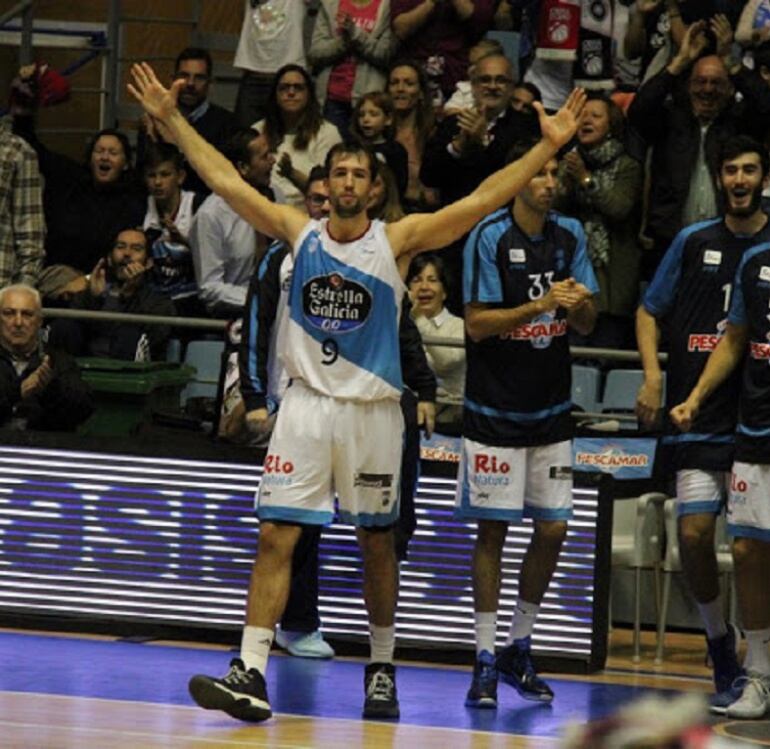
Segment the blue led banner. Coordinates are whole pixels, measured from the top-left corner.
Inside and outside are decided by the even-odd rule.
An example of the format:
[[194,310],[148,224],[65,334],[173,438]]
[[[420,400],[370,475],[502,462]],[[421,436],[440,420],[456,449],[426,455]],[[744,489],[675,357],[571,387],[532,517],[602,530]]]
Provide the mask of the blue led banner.
[[573,470],[580,472],[603,473],[610,475],[619,480],[634,479],[646,479],[652,477],[656,447],[656,439],[606,437],[608,438],[576,438],[573,442]]
[[[258,523],[253,514],[253,497],[261,476],[262,466],[36,448],[0,447],[0,611],[124,620],[208,628],[236,628],[241,626],[248,579],[258,540]],[[453,518],[454,479],[422,476],[416,496],[418,527],[410,548],[409,561],[402,564],[397,629],[400,645],[472,648],[473,624],[470,567],[474,528]],[[598,495],[596,488],[575,489],[575,517],[535,629],[534,644],[538,651],[589,661],[592,643]],[[320,570],[320,608],[324,630],[334,636],[367,637],[366,617],[361,595],[359,555],[352,528],[333,524],[322,535]],[[511,526],[504,552],[500,634],[506,632],[517,593],[517,577],[530,534],[530,525]]]

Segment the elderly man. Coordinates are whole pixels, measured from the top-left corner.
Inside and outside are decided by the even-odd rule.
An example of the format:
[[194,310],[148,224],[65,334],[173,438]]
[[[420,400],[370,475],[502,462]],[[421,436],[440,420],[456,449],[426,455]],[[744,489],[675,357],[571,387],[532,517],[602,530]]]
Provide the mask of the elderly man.
[[425,185],[440,188],[444,204],[448,204],[468,195],[487,177],[504,166],[508,153],[515,142],[530,139],[539,133],[537,118],[532,114],[514,110],[511,106],[515,80],[510,61],[503,54],[492,54],[480,59],[473,68],[471,84],[474,106],[445,119],[426,146],[420,177]]
[[70,356],[60,351],[48,351],[42,346],[39,333],[42,321],[40,294],[32,287],[19,284],[0,289],[0,423],[6,426],[56,431],[72,430],[89,416],[94,409],[90,389],[81,379],[77,365]]
[[[750,71],[731,56],[732,30],[726,18],[717,15],[711,22],[711,29],[717,41],[716,54],[702,56],[707,48],[706,25],[703,21],[692,24],[688,29],[678,52],[665,69],[642,86],[629,110],[629,123],[652,149],[651,184],[646,232],[655,242],[655,251],[648,254],[645,275],[652,275],[661,257],[680,229],[687,225],[715,216],[717,212],[717,190],[714,178],[714,155],[720,143],[734,134],[748,134],[762,140],[770,124],[770,90],[756,72]],[[686,86],[686,98],[674,95],[687,70],[691,71]],[[736,91],[743,95],[740,104],[735,99]]]

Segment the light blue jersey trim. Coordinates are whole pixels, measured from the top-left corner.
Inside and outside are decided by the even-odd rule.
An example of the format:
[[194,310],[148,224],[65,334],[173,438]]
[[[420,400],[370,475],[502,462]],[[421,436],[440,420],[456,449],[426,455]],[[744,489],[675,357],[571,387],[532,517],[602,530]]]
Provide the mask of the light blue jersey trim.
[[548,216],[555,224],[573,235],[576,240],[576,246],[570,269],[570,273],[577,282],[582,284],[594,295],[598,294],[600,290],[587,249],[587,239],[583,228],[580,222],[573,218],[566,217],[551,211]]
[[514,422],[538,421],[568,411],[572,408],[572,401],[567,401],[549,408],[534,412],[518,412],[506,411],[478,404],[467,398],[464,401],[464,407],[481,414],[489,417],[502,419]]
[[758,528],[752,526],[738,525],[728,523],[727,528],[728,535],[733,538],[749,538],[767,542],[770,541],[770,530]]
[[313,525],[327,525],[333,522],[334,517],[332,511],[324,511],[301,509],[294,507],[266,506],[257,506],[257,515],[260,521],[282,521],[291,523]]
[[770,436],[770,428],[755,429],[755,428],[748,427],[740,423],[737,428],[738,433],[747,435],[753,437],[765,437]]
[[685,434],[664,436],[661,441],[664,444],[700,443],[702,442],[722,444],[730,444],[734,443],[734,435],[728,435],[710,434],[689,433]]
[[748,323],[743,287],[743,283],[742,278],[744,269],[748,261],[757,255],[770,249],[770,242],[764,242],[753,247],[747,250],[743,255],[737,269],[734,282],[730,308],[727,319],[730,324],[741,326],[747,325]]
[[682,269],[681,265],[684,246],[691,235],[701,230],[719,223],[723,220],[719,218],[699,222],[686,227],[678,233],[667,250],[656,272],[654,277],[643,298],[642,305],[647,312],[655,317],[662,317],[667,313],[675,297],[681,274]]
[[720,500],[712,500],[677,502],[676,507],[676,511],[677,517],[699,514],[712,514],[716,515],[720,513],[725,504],[725,499]]
[[503,508],[479,508],[468,505],[468,506],[455,507],[454,513],[454,517],[459,520],[494,520],[510,522],[522,522],[524,513],[520,510],[507,510]]

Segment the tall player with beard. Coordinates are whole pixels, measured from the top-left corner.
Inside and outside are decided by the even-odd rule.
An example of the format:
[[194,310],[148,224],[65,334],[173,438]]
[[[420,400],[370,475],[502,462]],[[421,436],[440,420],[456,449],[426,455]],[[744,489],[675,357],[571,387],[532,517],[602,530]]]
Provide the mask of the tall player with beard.
[[[700,377],[710,353],[716,348],[725,330],[736,270],[749,247],[770,240],[768,217],[760,208],[761,192],[768,179],[768,155],[761,145],[746,136],[736,136],[724,143],[719,154],[718,181],[725,215],[687,227],[673,240],[637,312],[637,338],[645,376],[637,398],[637,416],[648,426],[656,421],[662,405],[662,377],[658,359],[660,328],[665,325],[669,344],[666,392],[667,409],[684,401]],[[734,450],[734,436],[741,372],[736,369],[709,398],[686,434],[680,434],[667,419],[663,441],[675,472],[679,537],[683,568],[705,626],[708,650],[713,664],[716,693],[711,699],[711,710],[722,714],[741,693],[732,687],[739,674],[734,630],[725,623],[714,544],[715,521],[725,502]]]
[[[745,675],[737,679],[732,690],[735,700],[726,707],[726,715],[731,718],[760,719],[770,711],[770,588],[767,581],[767,572],[770,567],[770,365],[770,242],[766,234],[760,241],[743,252],[733,283],[733,293],[725,331],[693,389],[670,413],[672,421],[687,434],[698,429],[702,415],[711,410],[713,399],[718,398],[719,388],[743,363],[734,458],[727,505],[728,533],[733,537],[733,554],[738,604],[747,643],[744,665]],[[762,171],[767,174],[767,155],[762,153]]]
[[[456,516],[477,521],[478,530],[473,559],[474,604],[477,658],[465,705],[480,708],[496,708],[498,676],[515,688],[524,699],[550,703],[554,695],[550,687],[535,673],[530,654],[531,636],[540,605],[554,572],[572,510],[571,449],[571,372],[567,330],[570,325],[583,334],[591,333],[597,314],[593,296],[599,289],[586,250],[585,236],[579,222],[551,212],[557,184],[558,163],[554,155],[517,195],[512,207],[502,208],[483,220],[470,235],[464,250],[464,290],[467,364],[464,407],[463,444],[456,499]],[[509,524],[525,517],[534,519],[534,531],[523,562],[519,582],[519,597],[505,648],[494,658],[501,573],[501,554]],[[525,151],[526,143],[513,148],[511,159]]]
[[259,231],[291,245],[294,259],[286,343],[281,355],[292,381],[281,406],[270,442],[257,506],[261,524],[258,556],[252,572],[241,652],[223,679],[196,675],[189,684],[194,700],[205,709],[220,709],[242,720],[261,721],[271,716],[264,676],[274,626],[286,604],[292,552],[303,523],[325,524],[332,521],[336,491],[341,519],[354,523],[363,558],[364,597],[370,621],[371,663],[366,667],[364,717],[395,717],[399,715],[393,660],[395,638],[394,619],[398,582],[392,527],[397,516],[402,420],[398,402],[402,387],[398,350],[398,322],[404,289],[395,260],[447,245],[471,229],[478,220],[509,201],[573,135],[586,94],[577,89],[557,114],[549,118],[539,106],[542,140],[519,160],[484,181],[470,196],[433,214],[414,214],[388,225],[367,218],[366,207],[377,161],[366,148],[354,143],[334,146],[327,157],[331,210],[329,220],[313,221],[295,208],[271,203],[241,179],[229,161],[197,135],[175,106],[179,83],[166,91],[148,65],[134,66],[132,92],[166,135],[176,142],[206,183]]

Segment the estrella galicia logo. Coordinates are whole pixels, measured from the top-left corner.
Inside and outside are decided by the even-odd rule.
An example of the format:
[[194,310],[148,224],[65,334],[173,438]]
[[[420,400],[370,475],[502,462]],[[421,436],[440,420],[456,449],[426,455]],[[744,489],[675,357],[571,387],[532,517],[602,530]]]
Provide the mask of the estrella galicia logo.
[[372,297],[370,291],[364,286],[355,281],[348,279],[337,272],[322,276],[317,276],[307,281],[303,287],[303,311],[305,316],[313,326],[325,332],[349,332],[362,326],[368,318],[372,307]]

